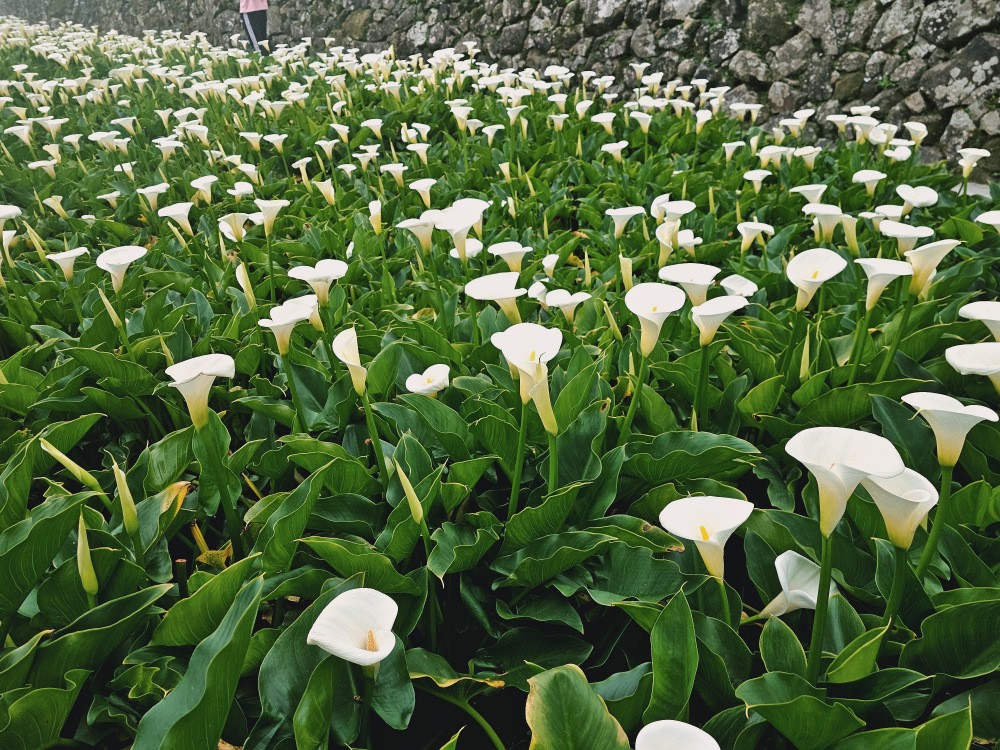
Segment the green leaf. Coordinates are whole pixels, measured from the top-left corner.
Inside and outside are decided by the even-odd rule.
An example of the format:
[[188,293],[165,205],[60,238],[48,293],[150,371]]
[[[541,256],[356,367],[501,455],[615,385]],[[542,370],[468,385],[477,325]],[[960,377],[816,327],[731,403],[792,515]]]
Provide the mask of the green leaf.
[[639,478],[652,485],[705,477],[723,480],[735,478],[746,472],[759,453],[755,447],[747,442],[731,436],[699,432],[684,431],[664,433],[648,444],[636,444],[632,449],[632,454],[625,462],[622,472]]
[[996,638],[995,629],[984,624],[1000,622],[1000,601],[980,601],[953,606],[938,612],[925,619],[921,625],[921,637],[907,643],[900,658],[900,665],[929,675],[939,674],[965,679],[989,675],[1000,668],[1000,639]]
[[526,720],[532,732],[531,749],[536,750],[629,750],[628,739],[620,724],[611,716],[604,702],[590,686],[582,670],[574,665],[565,665],[542,673],[528,680],[530,688],[526,706]]
[[318,497],[334,464],[333,460],[322,468],[312,473],[281,501],[280,505],[268,517],[256,540],[253,551],[262,553],[261,563],[265,572],[271,575],[286,569],[290,566],[296,547],[296,541],[302,534]]
[[647,724],[657,720],[674,719],[681,715],[690,698],[698,668],[699,657],[692,614],[685,595],[681,592],[675,595],[666,605],[654,624],[650,637],[653,681],[652,692],[649,703],[643,714],[643,721]]
[[651,663],[646,662],[628,671],[614,674],[602,681],[592,685],[597,694],[603,698],[610,712],[627,732],[631,732],[641,725],[643,712],[649,701],[651,695],[653,679]]
[[188,597],[180,600],[169,609],[153,633],[151,645],[177,646],[196,645],[209,636],[221,623],[234,599],[248,578],[259,567],[259,555],[253,555],[237,562],[213,577]]
[[888,626],[868,631],[859,636],[846,646],[836,657],[828,668],[826,679],[832,683],[852,682],[868,675],[876,668],[876,658],[882,643],[882,638],[888,630]]
[[460,522],[446,522],[430,536],[434,545],[427,562],[428,569],[442,580],[446,573],[459,572],[472,569],[499,539],[503,524],[491,513],[486,510],[465,515]]
[[240,590],[218,628],[195,648],[187,670],[180,684],[142,717],[136,735],[133,750],[217,750],[219,739],[230,711],[241,669],[250,641],[263,585],[263,578],[259,577],[249,582]]
[[532,588],[551,579],[572,567],[602,552],[613,539],[605,535],[582,532],[567,532],[542,537],[514,554],[496,560],[492,568],[507,576],[498,587],[517,586]]
[[396,635],[396,643],[392,652],[380,663],[372,698],[372,708],[387,725],[397,730],[404,730],[408,725],[415,706],[415,693],[407,667],[405,648],[401,640]]
[[794,631],[778,617],[772,617],[767,620],[760,637],[760,654],[768,672],[785,672],[805,677],[806,673],[806,654]]
[[364,585],[388,593],[398,593],[419,594],[419,587],[410,579],[397,572],[388,557],[372,550],[365,545],[350,541],[313,537],[302,540],[341,576],[347,578],[359,573],[364,574]]
[[758,713],[791,742],[799,750],[821,750],[863,727],[866,723],[841,703],[831,704],[825,701],[825,691],[812,686],[803,678],[793,674],[778,672],[770,672],[762,676],[746,682],[737,688],[736,694],[746,705],[747,710]]
[[49,687],[39,688],[25,687],[5,692],[0,696],[0,745],[6,750],[40,750],[58,745],[61,732],[90,672],[83,669],[73,669],[65,674],[65,687]]

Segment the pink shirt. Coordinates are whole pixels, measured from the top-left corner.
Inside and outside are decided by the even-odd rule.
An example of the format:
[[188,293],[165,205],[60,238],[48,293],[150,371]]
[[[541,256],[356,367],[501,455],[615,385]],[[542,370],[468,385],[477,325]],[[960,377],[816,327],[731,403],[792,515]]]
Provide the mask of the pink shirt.
[[247,13],[264,10],[267,10],[268,6],[268,0],[240,0],[239,13]]

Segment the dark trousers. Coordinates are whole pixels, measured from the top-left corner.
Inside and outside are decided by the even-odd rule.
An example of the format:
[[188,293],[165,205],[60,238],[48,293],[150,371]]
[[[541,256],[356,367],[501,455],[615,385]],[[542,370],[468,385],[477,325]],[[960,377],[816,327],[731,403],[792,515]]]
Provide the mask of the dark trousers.
[[241,14],[241,18],[246,32],[252,48],[255,52],[265,55],[267,54],[266,49],[262,48],[261,43],[267,40],[267,14],[266,10],[262,10]]

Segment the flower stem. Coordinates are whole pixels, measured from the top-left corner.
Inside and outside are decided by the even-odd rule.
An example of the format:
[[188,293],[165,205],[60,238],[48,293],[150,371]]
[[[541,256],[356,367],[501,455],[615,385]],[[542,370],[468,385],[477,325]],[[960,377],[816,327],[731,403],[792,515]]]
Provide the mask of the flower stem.
[[811,684],[816,684],[820,671],[822,652],[829,602],[829,589],[832,576],[833,549],[832,536],[823,538],[822,545],[820,578],[817,593],[817,599],[807,663],[807,678]]
[[870,311],[866,310],[863,315],[859,315],[858,321],[855,330],[853,343],[850,358],[851,369],[848,381],[848,385],[852,385],[855,383],[860,365],[861,358],[864,350],[863,338],[868,326],[870,318]]
[[442,691],[433,691],[423,687],[416,683],[421,690],[442,700],[458,707],[472,718],[488,736],[495,750],[507,750],[502,741],[487,720],[465,700],[455,698]]
[[789,367],[793,356],[793,352],[803,335],[803,329],[805,325],[805,314],[800,311],[796,311],[793,326],[788,345],[782,357],[778,370],[779,374],[786,373],[786,388],[789,384],[791,379],[789,374]]
[[[428,574],[428,594],[427,601],[430,651],[437,652],[437,620],[438,606],[435,585],[435,576]],[[423,517],[420,522],[420,529],[423,541],[425,553],[425,561],[428,561],[431,553],[431,536],[425,519]]]
[[719,586],[722,605],[723,618],[726,625],[731,627],[731,612],[726,585],[723,578],[717,578]]
[[907,560],[907,553],[905,549],[895,546],[894,551],[895,565],[890,594],[881,623],[881,627],[887,627],[892,621],[900,605],[906,584]]
[[304,424],[304,412],[301,407],[296,384],[292,375],[290,363],[287,361],[286,356],[279,356],[281,369],[283,370],[288,383],[295,413],[292,430],[298,432],[297,428],[301,429]]
[[704,401],[708,385],[709,375],[709,346],[706,345],[701,347],[701,354],[699,368],[698,379],[696,385],[691,427],[692,432],[704,427],[706,423]]
[[374,674],[370,675],[365,673],[363,680],[362,694],[361,733],[359,739],[362,747],[366,750],[371,750],[370,716],[372,699],[376,678]]
[[266,249],[268,269],[269,285],[269,297],[272,305],[276,303],[276,287],[273,268],[273,257],[270,233],[266,233]]
[[372,442],[380,477],[383,487],[387,485],[388,481],[388,476],[385,459],[376,424],[367,391],[362,396],[366,421],[370,438]]
[[915,294],[908,294],[903,310],[899,325],[889,349],[887,357],[883,362],[876,378],[875,383],[879,383],[883,381],[905,335],[907,326],[909,321],[916,298]]
[[642,356],[640,360],[640,365],[638,373],[636,377],[635,386],[626,416],[619,435],[617,446],[619,447],[625,444],[630,436],[631,426],[640,400],[641,392],[645,380],[648,367],[648,357]]
[[551,433],[547,433],[548,437],[549,453],[548,492],[549,496],[554,493],[558,487],[558,447],[557,436]]
[[941,483],[937,508],[931,529],[916,570],[917,579],[922,581],[923,576],[933,559],[943,529],[946,525],[950,499],[953,470],[953,466],[941,466]]
[[522,402],[515,464],[511,481],[512,483],[510,498],[508,506],[508,520],[516,514],[521,486],[521,480],[526,449],[527,427],[527,404]]

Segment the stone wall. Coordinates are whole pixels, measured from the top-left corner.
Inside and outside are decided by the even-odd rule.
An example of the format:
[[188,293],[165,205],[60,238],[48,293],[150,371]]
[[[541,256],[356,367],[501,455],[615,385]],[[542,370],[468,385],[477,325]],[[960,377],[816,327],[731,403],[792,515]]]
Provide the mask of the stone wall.
[[[558,64],[620,75],[632,60],[647,60],[668,76],[703,77],[738,87],[731,99],[756,100],[779,114],[810,105],[824,115],[858,103],[878,104],[883,118],[896,122],[919,120],[926,123],[941,155],[951,158],[961,145],[980,145],[995,152],[988,167],[1000,169],[1000,0],[635,0],[482,0],[472,3],[449,0],[426,5],[417,0],[272,0],[269,21],[274,42],[331,36],[341,44],[365,49],[393,44],[401,55],[455,44],[474,38],[490,58],[513,66]],[[69,20],[130,33],[157,27],[204,31],[218,44],[241,30],[233,0],[0,0],[0,12],[35,20]]]

